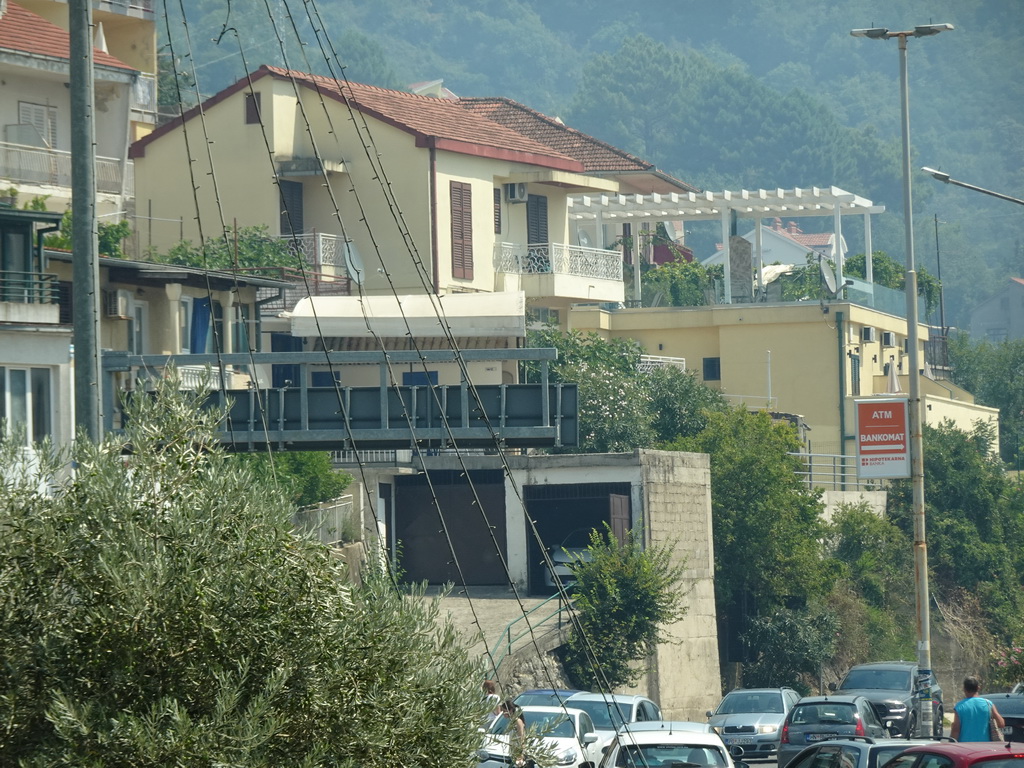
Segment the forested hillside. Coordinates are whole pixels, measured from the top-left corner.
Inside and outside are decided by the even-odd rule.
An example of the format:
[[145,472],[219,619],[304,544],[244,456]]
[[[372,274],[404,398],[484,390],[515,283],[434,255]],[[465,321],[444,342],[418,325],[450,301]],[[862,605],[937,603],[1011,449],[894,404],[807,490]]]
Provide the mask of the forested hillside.
[[[858,0],[832,4],[818,0],[634,0],[627,4],[603,0],[275,0],[243,4],[217,0],[183,0],[182,6],[167,4],[161,24],[167,68],[176,64],[187,99],[194,76],[200,93],[209,95],[265,62],[323,74],[345,75],[351,80],[398,88],[437,78],[459,96],[508,96],[654,162],[663,170],[708,190],[835,185],[886,206],[887,212],[875,219],[875,247],[903,259],[899,105],[898,43],[850,37],[851,28],[877,26],[908,30],[917,24],[950,22],[956,30],[908,43],[913,165],[939,167],[961,181],[1024,198],[1024,4],[1016,0]],[[948,324],[965,325],[969,309],[1012,276],[1022,275],[1024,207],[940,182],[914,170],[917,263],[936,271],[936,217]],[[689,242],[698,254],[710,253],[720,235],[716,227],[695,225]],[[862,248],[856,226],[846,233],[854,252]],[[164,99],[175,91],[164,78]]]

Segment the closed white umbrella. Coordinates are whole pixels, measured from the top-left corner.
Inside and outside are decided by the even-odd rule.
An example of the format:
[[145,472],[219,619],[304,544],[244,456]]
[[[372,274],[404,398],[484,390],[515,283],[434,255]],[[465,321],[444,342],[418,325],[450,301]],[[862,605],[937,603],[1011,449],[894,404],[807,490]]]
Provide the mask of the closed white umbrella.
[[892,394],[901,393],[902,391],[897,373],[897,369],[894,357],[891,357],[888,366],[888,375],[886,393]]

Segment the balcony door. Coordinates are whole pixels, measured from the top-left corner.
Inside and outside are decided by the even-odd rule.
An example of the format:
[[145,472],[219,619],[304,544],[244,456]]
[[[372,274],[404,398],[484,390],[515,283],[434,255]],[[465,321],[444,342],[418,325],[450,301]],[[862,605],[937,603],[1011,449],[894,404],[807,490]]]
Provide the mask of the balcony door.
[[280,233],[282,237],[303,234],[303,185],[298,182],[283,180],[279,180],[280,200]]
[[545,244],[549,242],[548,227],[548,200],[546,196],[529,194],[527,200],[527,244]]

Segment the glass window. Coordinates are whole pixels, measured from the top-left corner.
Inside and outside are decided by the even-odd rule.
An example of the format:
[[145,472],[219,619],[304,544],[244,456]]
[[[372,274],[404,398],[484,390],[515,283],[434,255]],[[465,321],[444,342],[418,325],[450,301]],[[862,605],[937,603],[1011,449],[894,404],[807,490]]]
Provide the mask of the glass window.
[[192,297],[182,297],[179,301],[179,316],[178,320],[179,330],[179,351],[182,353],[190,353],[191,349],[192,307]]
[[0,418],[5,420],[7,434],[12,434],[16,431],[23,431],[27,445],[52,435],[52,400],[50,382],[50,370],[46,368],[16,368],[6,367],[0,369]]
[[703,379],[706,381],[721,381],[721,363],[719,357],[710,357],[708,358],[703,358]]

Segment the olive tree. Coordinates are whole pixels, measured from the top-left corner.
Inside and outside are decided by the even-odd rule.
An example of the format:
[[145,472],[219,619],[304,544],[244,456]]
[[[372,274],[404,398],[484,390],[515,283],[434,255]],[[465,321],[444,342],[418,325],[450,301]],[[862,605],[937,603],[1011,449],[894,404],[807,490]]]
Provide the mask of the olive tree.
[[[480,672],[450,622],[439,620],[437,602],[399,590],[387,573],[368,572],[360,586],[349,582],[343,565],[323,545],[294,533],[289,522],[293,509],[281,493],[241,463],[230,460],[212,438],[219,414],[199,408],[200,394],[183,394],[169,381],[154,396],[130,400],[126,433],[95,444],[80,435],[71,457],[40,449],[30,464],[13,440],[0,444],[0,677],[0,764],[32,766],[446,766],[469,763],[485,707],[479,695]],[[74,474],[61,475],[71,458]]]

